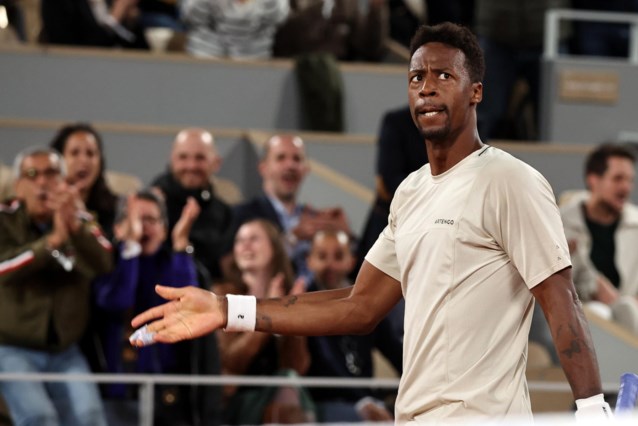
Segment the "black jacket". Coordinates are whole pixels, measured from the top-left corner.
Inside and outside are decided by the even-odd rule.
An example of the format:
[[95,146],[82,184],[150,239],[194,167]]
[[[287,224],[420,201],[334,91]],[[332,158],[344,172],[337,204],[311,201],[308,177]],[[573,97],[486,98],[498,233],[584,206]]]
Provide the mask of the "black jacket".
[[228,240],[231,236],[230,232],[232,217],[232,209],[215,195],[214,188],[210,184],[206,188],[195,190],[188,190],[184,188],[175,180],[169,171],[155,178],[152,185],[161,189],[165,196],[169,223],[169,232],[172,230],[179,218],[188,197],[192,196],[199,204],[201,211],[190,232],[190,240],[195,250],[195,258],[204,268],[210,279],[221,278],[219,261]]

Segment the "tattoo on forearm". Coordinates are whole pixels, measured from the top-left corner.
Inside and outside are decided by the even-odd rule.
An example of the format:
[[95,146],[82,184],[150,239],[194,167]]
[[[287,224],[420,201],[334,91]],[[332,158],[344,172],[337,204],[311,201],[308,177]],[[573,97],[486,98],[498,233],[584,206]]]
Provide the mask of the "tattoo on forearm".
[[272,320],[269,316],[265,315],[264,315],[257,319],[257,323],[258,327],[263,329],[264,332],[271,333],[273,328],[272,325]]
[[290,297],[289,297],[285,300],[284,307],[288,307],[295,304],[297,302],[298,298],[297,296],[292,296]]
[[575,354],[580,354],[581,352],[581,344],[579,340],[575,339],[570,342],[570,344],[569,348],[562,350],[561,353],[571,359]]
[[[587,339],[583,340],[580,335],[576,326],[572,323],[568,324],[569,331],[572,337],[571,341],[568,348],[561,350],[561,354],[562,354],[571,359],[576,355],[582,353],[584,349],[588,352],[591,352],[591,348],[587,344]],[[557,335],[559,337],[564,326],[560,325],[557,331]]]

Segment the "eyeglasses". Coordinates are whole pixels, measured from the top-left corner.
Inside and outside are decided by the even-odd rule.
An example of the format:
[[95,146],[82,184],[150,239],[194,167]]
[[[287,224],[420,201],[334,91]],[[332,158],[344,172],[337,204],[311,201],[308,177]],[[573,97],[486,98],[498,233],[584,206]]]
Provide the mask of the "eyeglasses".
[[43,170],[38,170],[34,168],[29,168],[21,172],[21,177],[33,181],[37,180],[38,176],[43,176],[45,179],[50,180],[58,177],[61,173],[60,169],[51,168],[47,168]]
[[142,223],[145,223],[149,225],[156,225],[164,222],[162,220],[160,217],[146,216],[142,216],[140,219]]

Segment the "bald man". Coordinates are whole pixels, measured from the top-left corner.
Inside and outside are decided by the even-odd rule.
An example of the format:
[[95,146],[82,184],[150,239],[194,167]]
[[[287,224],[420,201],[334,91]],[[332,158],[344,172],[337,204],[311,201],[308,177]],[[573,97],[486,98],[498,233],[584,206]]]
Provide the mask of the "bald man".
[[204,129],[188,128],[179,132],[174,141],[167,171],[153,180],[152,185],[160,189],[165,194],[168,211],[170,230],[175,225],[188,198],[192,197],[197,201],[201,209],[201,213],[192,228],[190,235],[191,245],[186,249],[192,252],[200,266],[201,279],[207,281],[221,276],[219,260],[222,253],[220,249],[224,244],[232,218],[232,210],[219,196],[209,178],[220,169],[221,159],[217,152],[213,135]]
[[[346,216],[341,208],[335,207],[319,209],[300,203],[298,199],[299,190],[309,170],[304,143],[300,137],[287,134],[274,135],[265,143],[258,170],[262,178],[262,188],[263,194],[235,207],[233,216],[232,236],[243,223],[256,218],[270,220],[284,234],[288,251],[298,275],[304,276],[308,275],[306,257],[310,247],[310,242],[317,231],[324,230],[343,231],[351,235]],[[225,252],[230,253],[231,246],[227,244]]]

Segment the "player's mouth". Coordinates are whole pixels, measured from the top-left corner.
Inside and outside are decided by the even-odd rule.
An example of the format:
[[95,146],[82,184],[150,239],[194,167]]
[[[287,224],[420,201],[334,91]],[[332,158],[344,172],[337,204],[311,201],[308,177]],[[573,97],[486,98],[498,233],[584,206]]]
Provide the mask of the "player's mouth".
[[426,107],[420,108],[417,110],[417,114],[420,115],[427,117],[433,117],[438,115],[444,112],[446,108],[439,106],[428,106]]

